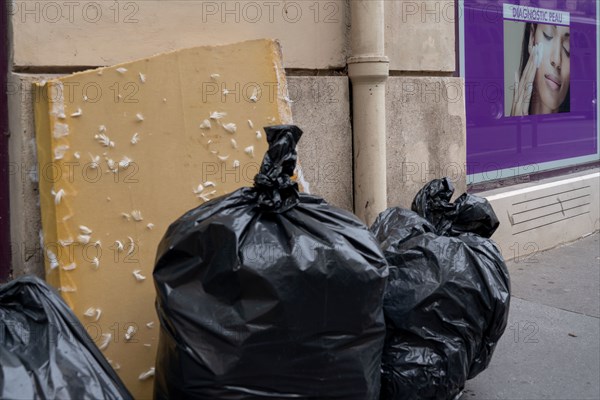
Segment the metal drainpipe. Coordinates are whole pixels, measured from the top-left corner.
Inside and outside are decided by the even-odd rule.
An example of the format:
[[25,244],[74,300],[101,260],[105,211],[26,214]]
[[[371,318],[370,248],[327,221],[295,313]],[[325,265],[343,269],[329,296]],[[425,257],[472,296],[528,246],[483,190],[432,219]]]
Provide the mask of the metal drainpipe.
[[384,0],[350,0],[351,14],[351,47],[352,55],[348,60],[348,74],[352,84],[353,118],[354,188],[354,210],[357,216],[369,225],[374,221],[378,214],[387,208],[386,149],[386,129],[385,96],[386,81],[389,74],[389,59],[385,56],[384,35]]

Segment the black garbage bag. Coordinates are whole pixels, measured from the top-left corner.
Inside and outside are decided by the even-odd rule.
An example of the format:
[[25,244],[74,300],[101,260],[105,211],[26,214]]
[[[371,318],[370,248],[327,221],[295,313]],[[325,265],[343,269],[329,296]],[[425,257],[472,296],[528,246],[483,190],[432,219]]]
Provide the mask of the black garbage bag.
[[454,204],[449,202],[455,189],[447,179],[430,181],[416,196],[412,206],[415,211],[392,207],[381,214],[370,229],[381,243],[390,269],[384,302],[387,332],[382,361],[381,400],[418,399],[453,399],[461,392],[466,380],[474,377],[488,366],[497,343],[504,331],[507,323],[510,295],[510,285],[508,271],[498,248],[490,238],[498,226],[498,220],[488,200],[464,193]]
[[302,133],[296,126],[276,126],[265,129],[270,147],[252,188],[244,188],[209,202],[187,213],[170,226],[159,247],[153,275],[157,292],[156,305],[161,327],[156,367],[155,399],[183,399],[224,400],[257,399],[376,400],[379,396],[381,356],[385,334],[382,300],[388,272],[387,264],[375,238],[354,215],[329,205],[318,197],[298,193],[297,184],[291,180],[296,161],[295,146]]
[[392,252],[399,246],[407,240],[416,236],[431,232],[435,233],[436,230],[434,226],[414,212],[400,208],[389,208],[380,214],[372,226],[371,230],[380,244],[381,248],[388,252]]
[[13,280],[0,287],[0,399],[133,399],[130,394],[70,309],[55,291],[37,277],[29,276]]
[[439,235],[457,236],[463,233],[473,233],[485,238],[490,238],[499,226],[499,221],[491,205],[485,198],[464,193],[453,203],[449,202],[454,192],[454,187],[448,178],[432,180],[418,192],[411,206],[412,210],[435,226]]

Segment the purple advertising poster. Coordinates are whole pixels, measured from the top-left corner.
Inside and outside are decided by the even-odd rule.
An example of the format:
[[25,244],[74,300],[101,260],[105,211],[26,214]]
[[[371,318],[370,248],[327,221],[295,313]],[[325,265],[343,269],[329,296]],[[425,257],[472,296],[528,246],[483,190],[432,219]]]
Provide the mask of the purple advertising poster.
[[465,79],[467,130],[467,172],[478,181],[496,179],[547,169],[570,163],[574,164],[597,159],[598,151],[597,5],[595,1],[581,0],[509,0],[499,1],[463,0],[462,56],[463,60],[461,72]]

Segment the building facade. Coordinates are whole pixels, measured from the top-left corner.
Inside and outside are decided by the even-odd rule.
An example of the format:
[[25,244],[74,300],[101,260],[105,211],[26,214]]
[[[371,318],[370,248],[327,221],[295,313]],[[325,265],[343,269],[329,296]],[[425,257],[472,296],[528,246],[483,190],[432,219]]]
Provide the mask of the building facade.
[[[352,57],[368,55],[368,32],[380,31],[378,61],[386,64],[382,78],[384,93],[383,148],[384,170],[371,171],[366,180],[380,176],[386,205],[408,207],[417,190],[429,180],[449,175],[460,194],[467,190],[490,198],[503,224],[495,237],[507,258],[523,257],[598,230],[598,5],[586,0],[427,0],[209,1],[85,1],[77,2],[14,0],[5,5],[3,21],[7,37],[5,42],[7,110],[0,110],[8,133],[1,143],[2,165],[0,183],[9,182],[2,191],[1,228],[8,229],[7,218],[10,213],[10,234],[0,234],[4,277],[32,273],[43,276],[43,256],[39,239],[40,217],[33,109],[33,82],[92,68],[129,61],[180,48],[227,43],[262,37],[277,38],[281,43],[295,123],[306,131],[298,152],[312,192],[345,209],[357,212],[357,189],[361,183],[355,165],[357,114],[357,81],[352,82]],[[563,35],[560,44],[551,44],[540,27],[536,32],[547,44],[532,43],[539,60],[531,60],[530,64],[554,65],[549,57],[555,47],[570,63],[570,78],[551,76],[541,83],[568,94],[569,108],[556,113],[517,112],[527,101],[516,102],[525,30],[546,25],[552,35]],[[362,11],[371,17],[375,2],[380,9],[369,24],[357,18]],[[521,90],[534,85],[523,79]]]

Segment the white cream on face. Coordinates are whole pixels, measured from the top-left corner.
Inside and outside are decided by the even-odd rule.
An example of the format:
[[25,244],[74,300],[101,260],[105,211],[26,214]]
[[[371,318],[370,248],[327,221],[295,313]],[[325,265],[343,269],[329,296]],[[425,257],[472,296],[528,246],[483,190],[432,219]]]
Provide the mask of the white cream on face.
[[541,64],[543,56],[544,51],[544,47],[542,42],[541,42],[536,45],[533,48],[535,56],[535,64],[536,68],[539,68]]

